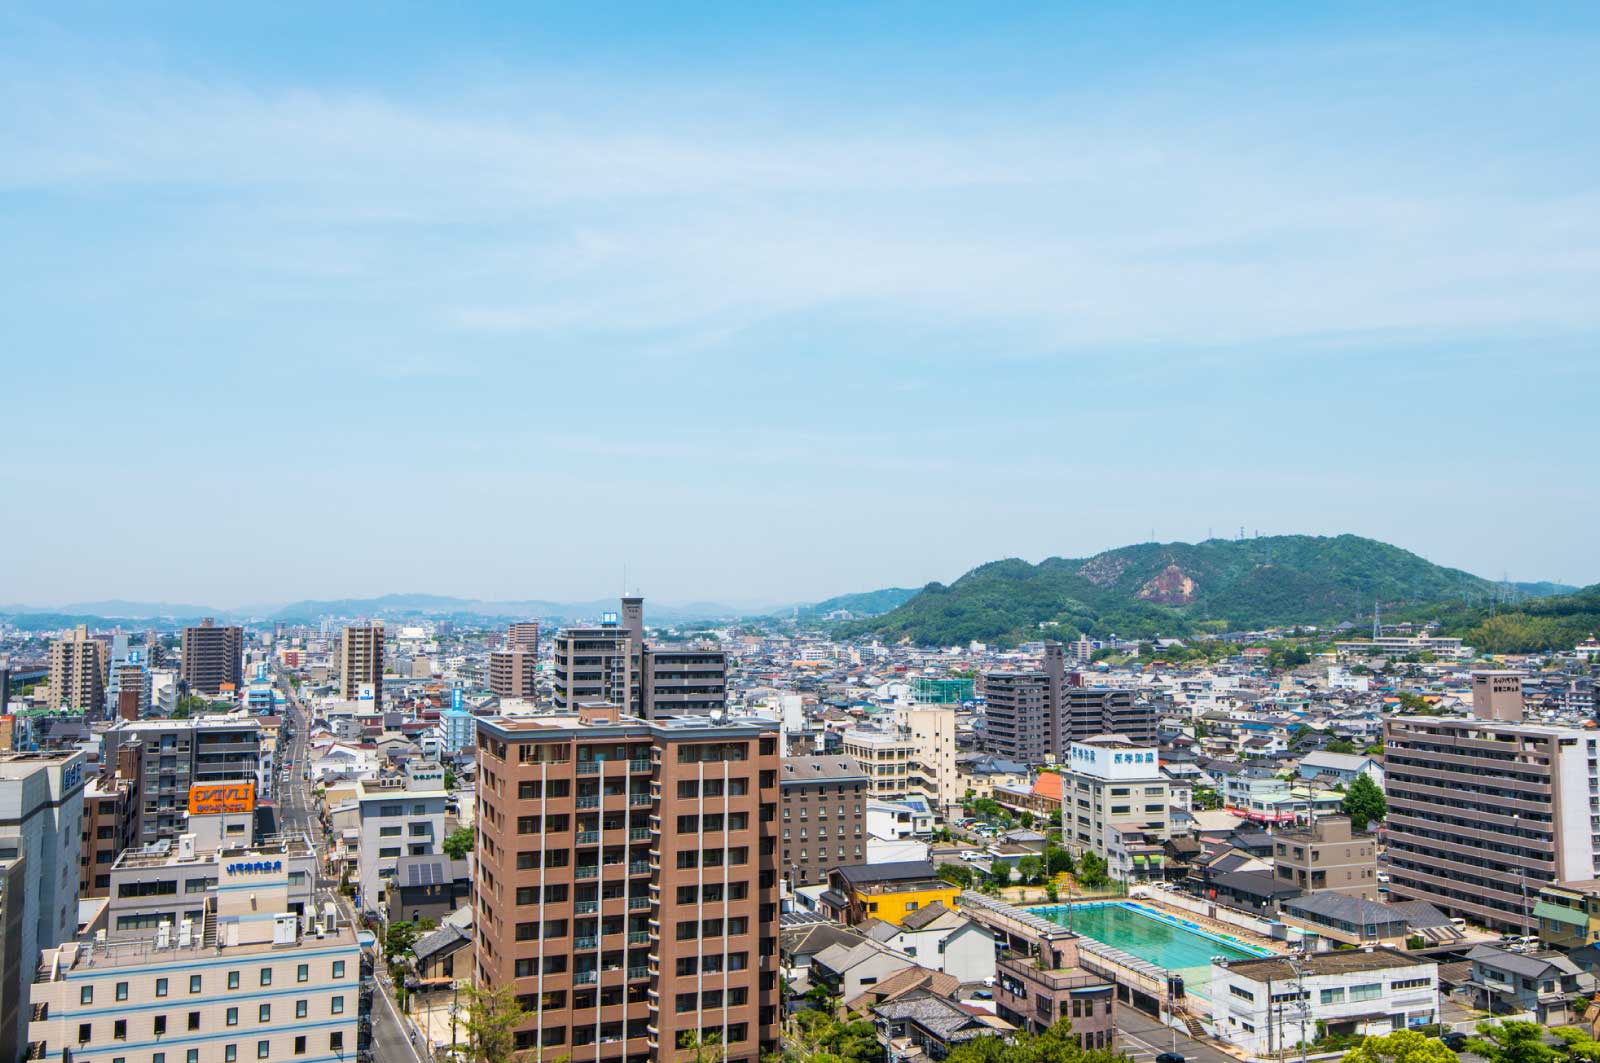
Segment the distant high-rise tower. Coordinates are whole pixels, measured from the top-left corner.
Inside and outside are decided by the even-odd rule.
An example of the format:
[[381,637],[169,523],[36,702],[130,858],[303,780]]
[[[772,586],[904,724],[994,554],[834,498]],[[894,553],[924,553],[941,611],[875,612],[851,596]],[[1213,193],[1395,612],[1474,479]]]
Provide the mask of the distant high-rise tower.
[[490,657],[490,691],[501,698],[514,698],[533,699],[536,693],[536,657],[532,652],[522,649],[492,650]]
[[339,656],[339,673],[342,696],[349,700],[366,700],[369,688],[374,711],[381,710],[384,663],[384,625],[377,620],[369,624],[345,627],[340,641]]
[[212,618],[205,618],[200,626],[184,628],[181,645],[181,676],[191,692],[209,695],[219,694],[227,684],[237,691],[242,684],[243,664],[243,632],[240,626],[217,626]]
[[85,625],[79,625],[68,637],[54,641],[50,649],[50,689],[53,708],[64,707],[91,713],[97,712],[104,706],[109,664],[109,648],[105,642],[91,638]]
[[609,614],[598,627],[562,629],[554,638],[554,699],[557,707],[571,712],[584,700],[605,700],[649,720],[661,715],[718,713],[726,706],[727,655],[716,648],[654,648],[645,642],[642,596],[622,597],[620,614]]
[[537,657],[539,647],[540,627],[537,619],[511,623],[508,628],[505,648],[509,651],[525,651]]

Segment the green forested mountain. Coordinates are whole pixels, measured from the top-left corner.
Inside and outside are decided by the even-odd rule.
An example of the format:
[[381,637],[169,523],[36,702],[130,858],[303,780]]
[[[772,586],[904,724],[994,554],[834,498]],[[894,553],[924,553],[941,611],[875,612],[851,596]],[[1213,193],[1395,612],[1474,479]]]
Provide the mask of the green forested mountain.
[[1519,653],[1569,649],[1592,634],[1600,634],[1600,583],[1573,593],[1530,600],[1510,606],[1503,605],[1466,607],[1453,605],[1439,611],[1438,616],[1446,633],[1463,637],[1469,645],[1488,653]]
[[916,588],[885,588],[873,591],[842,595],[810,605],[798,607],[798,615],[803,618],[821,617],[837,611],[844,610],[861,617],[871,617],[880,615],[898,607],[919,593]]
[[1111,550],[1086,559],[1050,558],[1036,565],[1013,558],[978,567],[948,586],[933,582],[904,604],[882,616],[850,625],[844,632],[941,646],[974,640],[1007,644],[1041,636],[1072,637],[1079,633],[1143,637],[1288,624],[1370,620],[1375,599],[1389,609],[1489,600],[1506,593],[1503,587],[1463,571],[1441,567],[1398,547],[1357,536],[1320,537],[1295,535],[1188,543],[1147,543]]

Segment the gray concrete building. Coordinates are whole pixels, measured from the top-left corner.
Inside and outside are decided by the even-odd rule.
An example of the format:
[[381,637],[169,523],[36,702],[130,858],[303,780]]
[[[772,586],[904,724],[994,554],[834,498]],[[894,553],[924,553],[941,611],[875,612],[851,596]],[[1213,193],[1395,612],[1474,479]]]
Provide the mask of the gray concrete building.
[[237,626],[217,625],[212,618],[205,618],[200,625],[183,629],[181,643],[181,678],[191,693],[214,697],[228,686],[237,691],[242,684],[243,666],[243,629]]
[[[0,861],[20,861],[21,879],[8,870],[4,898],[4,928],[17,930],[16,954],[23,971],[30,971],[43,951],[71,938],[76,933],[84,784],[84,754],[76,750],[69,752],[0,754]],[[13,1041],[0,1049],[10,1059],[24,1059],[31,987],[26,977],[14,995],[19,1018],[0,1016],[0,1025],[14,1029]],[[0,949],[0,959],[13,950],[9,939]]]
[[261,787],[260,721],[241,712],[172,720],[119,721],[104,733],[104,760],[116,764],[121,748],[140,747],[139,814],[139,845],[148,845],[163,839],[174,840],[187,830],[189,787],[203,783],[244,782]]

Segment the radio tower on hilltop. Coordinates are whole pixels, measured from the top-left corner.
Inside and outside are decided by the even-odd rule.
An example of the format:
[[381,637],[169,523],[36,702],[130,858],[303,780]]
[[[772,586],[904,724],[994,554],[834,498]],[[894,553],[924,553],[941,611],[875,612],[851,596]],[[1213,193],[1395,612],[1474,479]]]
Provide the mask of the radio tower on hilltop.
[[1374,641],[1378,640],[1381,636],[1381,621],[1380,614],[1381,604],[1379,600],[1375,598],[1374,609],[1373,628],[1372,637]]

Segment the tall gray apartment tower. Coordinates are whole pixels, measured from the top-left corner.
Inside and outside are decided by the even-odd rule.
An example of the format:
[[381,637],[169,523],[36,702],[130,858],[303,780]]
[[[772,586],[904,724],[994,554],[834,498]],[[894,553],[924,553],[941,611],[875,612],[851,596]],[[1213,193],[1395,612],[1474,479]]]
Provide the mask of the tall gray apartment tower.
[[726,708],[727,667],[725,651],[712,648],[658,648],[646,643],[642,596],[622,597],[620,614],[609,614],[599,626],[563,629],[554,637],[553,682],[555,705],[565,711],[574,711],[582,701],[604,700],[644,719],[681,714],[706,715]]

